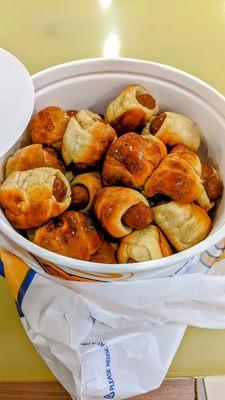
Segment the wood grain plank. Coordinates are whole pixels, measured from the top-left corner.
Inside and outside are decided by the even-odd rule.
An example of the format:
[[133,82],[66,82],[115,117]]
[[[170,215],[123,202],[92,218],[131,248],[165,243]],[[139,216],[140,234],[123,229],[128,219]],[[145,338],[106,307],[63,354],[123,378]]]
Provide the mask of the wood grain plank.
[[204,378],[197,378],[195,381],[195,387],[196,399],[199,400],[207,400],[206,392],[205,389]]
[[148,393],[130,398],[129,400],[186,400],[195,400],[194,383],[194,379],[190,378],[181,378],[179,379],[165,379],[160,388]]
[[[0,400],[52,400],[50,399],[58,400],[71,400],[70,396],[60,384],[56,382],[36,382],[6,383],[0,382]],[[179,379],[166,379],[162,384],[160,388],[149,393],[133,397],[128,400],[195,400],[194,389],[194,379],[188,378],[181,378]]]
[[0,400],[52,400],[50,399],[58,400],[71,400],[70,396],[60,384],[56,382],[20,382],[6,383],[0,382]]

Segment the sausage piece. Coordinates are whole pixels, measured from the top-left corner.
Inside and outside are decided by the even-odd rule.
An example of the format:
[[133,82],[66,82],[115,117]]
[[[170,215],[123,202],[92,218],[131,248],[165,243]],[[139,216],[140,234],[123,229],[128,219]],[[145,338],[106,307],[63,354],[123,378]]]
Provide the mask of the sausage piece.
[[60,178],[56,177],[53,184],[53,194],[58,202],[60,202],[64,200],[67,192],[67,187],[66,185]]
[[155,135],[159,130],[164,122],[166,118],[166,114],[164,113],[163,113],[159,115],[154,118],[150,126],[150,131],[152,135]]
[[134,229],[143,229],[147,227],[153,220],[153,213],[152,209],[143,203],[139,202],[128,209],[126,213],[124,214],[122,218],[122,222],[126,225]]
[[69,110],[67,111],[66,112],[69,117],[75,117],[78,112],[77,110]]
[[57,150],[50,146],[44,145],[43,146],[43,150],[45,151],[56,158],[58,157],[58,155]]
[[137,99],[140,104],[145,107],[149,109],[150,109],[150,110],[155,108],[155,100],[151,95],[144,93],[142,94],[140,94],[136,96]]
[[84,209],[88,204],[89,202],[89,192],[87,188],[83,185],[76,185],[71,187],[71,204],[78,210]]

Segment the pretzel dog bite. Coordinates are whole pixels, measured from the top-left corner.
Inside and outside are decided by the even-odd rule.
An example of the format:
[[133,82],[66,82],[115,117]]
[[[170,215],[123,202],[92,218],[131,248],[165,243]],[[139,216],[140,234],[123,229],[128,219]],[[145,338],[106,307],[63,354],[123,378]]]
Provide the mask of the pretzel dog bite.
[[75,208],[86,212],[90,210],[95,196],[102,187],[100,174],[96,172],[91,172],[82,174],[76,176],[71,183],[71,187],[72,199],[71,203],[75,206]]
[[152,96],[146,89],[139,85],[130,85],[123,90],[118,96],[118,97],[111,102],[107,108],[105,119],[110,125],[114,127],[118,135],[134,131],[137,127],[142,126],[154,115],[158,113],[159,109],[158,104]]
[[95,198],[94,205],[94,212],[99,221],[110,235],[116,238],[120,238],[130,233],[133,228],[140,229],[147,227],[152,221],[152,213],[147,200],[142,194],[130,188],[118,187],[108,187],[101,190],[100,191]]
[[208,211],[213,207],[214,203],[210,202],[210,200],[205,189],[204,185],[202,181],[202,165],[198,156],[187,147],[183,145],[177,145],[171,150],[170,154],[174,154],[175,153],[179,156],[181,160],[185,160],[193,169],[197,175],[201,178],[201,192],[196,201],[199,205],[207,211]]
[[117,256],[118,262],[123,263],[127,263],[131,259],[136,262],[145,261],[156,259],[168,256],[173,254],[171,249],[166,239],[160,230],[160,229],[153,225],[151,225],[147,228],[142,230],[134,231],[122,239],[117,252]]
[[36,230],[34,238],[34,243],[49,250],[65,256],[85,260],[90,260],[91,256],[96,253],[102,244],[102,235],[97,232],[94,227],[90,218],[86,215],[82,213],[74,211],[65,211],[58,219],[49,221],[47,224]]
[[50,167],[61,170],[63,173],[65,170],[63,163],[57,159],[57,155],[53,155],[55,150],[53,148],[49,148],[45,147],[40,144],[33,144],[20,149],[13,154],[8,160],[6,166],[6,178],[12,173],[18,171],[24,171],[36,168],[43,167]]
[[182,251],[191,247],[203,240],[207,236],[211,229],[212,223],[210,218],[205,210],[199,206],[192,203],[190,204],[180,204],[172,200],[171,202],[154,207],[153,206],[154,219],[157,224],[171,243],[172,243],[176,250]]
[[145,129],[145,133],[147,131],[158,138],[167,146],[172,147],[178,144],[182,144],[186,146],[191,150],[195,152],[197,151],[200,145],[201,137],[201,133],[197,125],[187,117],[183,115],[167,111],[154,117]]
[[165,145],[159,140],[152,135],[151,138],[142,136],[135,133],[126,133],[114,141],[110,147],[107,153],[103,167],[103,173],[102,171],[104,185],[110,186],[115,185],[123,185],[134,188],[138,188],[142,186],[153,171],[160,163],[167,153]]
[[165,157],[157,169],[154,170],[152,174],[148,179],[144,187],[144,193],[146,197],[152,197],[156,194],[163,194],[170,197],[174,200],[183,204],[193,202],[199,198],[204,190],[200,177],[195,171],[201,172],[201,164],[196,155],[188,149],[182,148],[180,150],[172,152]]
[[33,143],[38,143],[52,145],[56,147],[56,148],[60,148],[63,135],[67,126],[68,120],[69,122],[69,117],[65,111],[58,107],[54,106],[50,106],[38,112],[31,121],[28,127],[29,132]]
[[87,110],[80,110],[76,115],[76,117],[71,117],[64,135],[63,138],[61,151],[65,163],[69,165],[72,161],[78,169],[83,169],[89,166],[96,166],[106,152],[111,143],[115,138],[116,134],[113,128],[102,120],[100,116]]
[[69,207],[71,200],[71,192],[69,184],[62,172],[56,169],[50,168],[36,168],[36,169],[25,171],[12,173],[4,182],[0,188],[0,204],[5,210],[6,215],[10,222],[18,229],[28,229],[40,226],[48,221],[51,217],[56,217],[64,212]]

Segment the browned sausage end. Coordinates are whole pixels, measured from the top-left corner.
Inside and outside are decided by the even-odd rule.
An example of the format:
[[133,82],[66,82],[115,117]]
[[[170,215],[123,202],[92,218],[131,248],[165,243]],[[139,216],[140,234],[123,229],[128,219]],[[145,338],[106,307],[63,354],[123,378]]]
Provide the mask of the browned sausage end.
[[153,220],[153,213],[152,209],[148,206],[141,202],[137,203],[139,204],[134,205],[128,209],[126,213],[124,214],[122,218],[122,222],[126,225],[134,229],[143,229],[147,227],[148,227]]
[[64,200],[67,192],[67,187],[66,185],[60,178],[56,177],[53,184],[53,194],[58,202],[60,202]]
[[149,109],[150,109],[150,110],[155,108],[155,99],[150,95],[146,93],[142,93],[144,94],[140,94],[136,96],[137,99],[140,104],[145,107]]
[[71,204],[78,210],[84,209],[88,204],[89,202],[89,192],[87,188],[83,185],[76,185],[71,188],[71,198],[72,196]]
[[151,124],[150,129],[151,134],[154,135],[158,132],[164,122],[166,118],[166,115],[167,114],[163,113],[159,115],[154,118]]

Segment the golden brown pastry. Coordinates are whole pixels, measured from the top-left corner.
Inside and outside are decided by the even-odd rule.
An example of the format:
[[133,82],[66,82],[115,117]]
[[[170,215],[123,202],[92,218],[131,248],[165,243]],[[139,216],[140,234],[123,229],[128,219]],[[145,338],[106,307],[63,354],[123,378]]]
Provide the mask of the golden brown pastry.
[[197,205],[198,204],[208,212],[210,209],[214,207],[214,202],[211,202],[207,194],[203,185],[202,186],[203,189],[200,195],[196,201]]
[[39,144],[33,144],[20,149],[13,154],[8,160],[6,166],[6,178],[14,172],[19,171],[24,171],[36,168],[43,167],[50,167],[61,170],[62,172],[66,172],[62,162],[57,159],[57,155],[53,155],[54,149],[50,149]]
[[65,111],[58,107],[54,106],[50,106],[38,112],[31,121],[28,127],[29,132],[33,143],[38,143],[52,145],[60,149],[62,139],[69,120],[69,117]]
[[191,247],[203,240],[209,233],[213,224],[206,211],[199,206],[192,203],[190,204],[180,204],[172,200],[171,202],[154,207],[153,208],[155,222],[163,232],[167,238],[173,245],[177,251],[182,251]]
[[146,89],[139,85],[131,85],[127,87],[119,94],[117,98],[112,101],[107,108],[106,114],[105,118],[107,122],[113,126],[116,131],[118,135],[128,132],[133,131],[138,127],[142,126],[154,115],[158,113],[159,109],[158,104],[155,99],[150,95]]
[[87,110],[81,110],[76,114],[76,118],[72,117],[69,122],[63,138],[61,151],[64,161],[68,166],[72,161],[76,167],[82,169],[88,166],[96,166],[97,164],[102,158],[110,145],[115,138],[116,134],[113,128],[109,125],[103,122],[100,116]]
[[83,213],[72,211],[67,211],[56,219],[51,220],[46,224],[35,231],[34,243],[56,253],[69,257],[84,260],[90,260],[91,256],[96,253],[102,244],[102,235],[96,231],[90,218]]
[[96,254],[93,254],[95,255],[91,257],[90,261],[100,263],[115,264],[117,263],[116,256],[116,252],[115,248],[109,243],[110,242],[104,241],[101,246],[98,250]]
[[34,227],[38,227],[47,222],[50,218],[55,217],[61,214],[69,207],[71,200],[71,192],[69,184],[62,172],[56,169],[50,168],[36,168],[36,169],[19,172],[15,172],[6,179],[0,188],[0,204],[5,210],[6,216],[13,225],[15,227],[19,229],[29,229]]
[[182,144],[186,146],[196,153],[200,145],[201,137],[201,133],[199,129],[195,123],[185,116],[183,115],[167,111],[154,117],[148,125],[144,128],[144,132],[148,132],[154,135],[162,141],[166,145],[172,147],[178,144]]
[[[172,153],[176,153],[181,158],[182,158],[189,163],[189,164],[194,170],[199,177],[201,177],[202,171],[202,165],[197,155],[186,147],[187,146],[181,145],[176,145],[172,150],[170,154]],[[199,196],[196,200],[197,203],[207,211],[209,211],[213,206],[214,205],[210,200],[207,194],[203,185],[201,185],[202,190]]]
[[210,200],[213,201],[217,200],[222,194],[223,190],[223,183],[220,178],[217,171],[211,166],[212,165],[202,163],[202,172],[201,176],[205,190]]
[[84,212],[90,210],[94,198],[97,193],[102,187],[101,178],[99,173],[95,172],[90,172],[82,174],[76,176],[71,183],[71,195],[72,199],[71,203],[78,209]]
[[144,137],[135,133],[126,133],[113,142],[108,151],[106,157],[103,167],[103,171],[102,173],[104,185],[108,186],[117,185],[123,185],[134,188],[138,188],[144,185],[146,180],[163,159],[167,153],[165,145],[153,136],[149,139],[149,137]]
[[119,263],[126,263],[130,260],[137,262],[142,261],[146,261],[165,257],[173,254],[171,249],[166,239],[160,230],[160,229],[153,225],[151,225],[147,228],[139,231],[134,231],[122,239],[117,252],[117,258]]
[[199,176],[195,171],[199,168],[198,163],[198,157],[192,152],[188,152],[185,157],[185,152],[183,149],[183,155],[177,151],[171,153],[166,156],[161,163],[158,168],[154,170],[152,174],[148,179],[144,187],[144,195],[147,197],[152,197],[157,194],[163,194],[182,204],[190,203],[198,199],[204,189]]
[[[149,207],[147,199],[140,193],[130,188],[118,187],[108,187],[99,191],[94,200],[93,207],[95,214],[102,225],[110,235],[116,238],[120,238],[130,233],[131,232],[136,221],[138,221],[139,227],[141,223],[141,229],[146,227],[152,222],[152,216],[150,207]],[[138,206],[133,208],[132,213],[125,222],[130,224],[129,226],[124,223],[122,219],[128,210],[134,205]]]
[[186,146],[180,144],[173,147],[173,148],[170,153],[171,154],[177,153],[176,154],[181,158],[188,162],[193,169],[199,177],[201,177],[202,167],[201,162],[198,156]]

